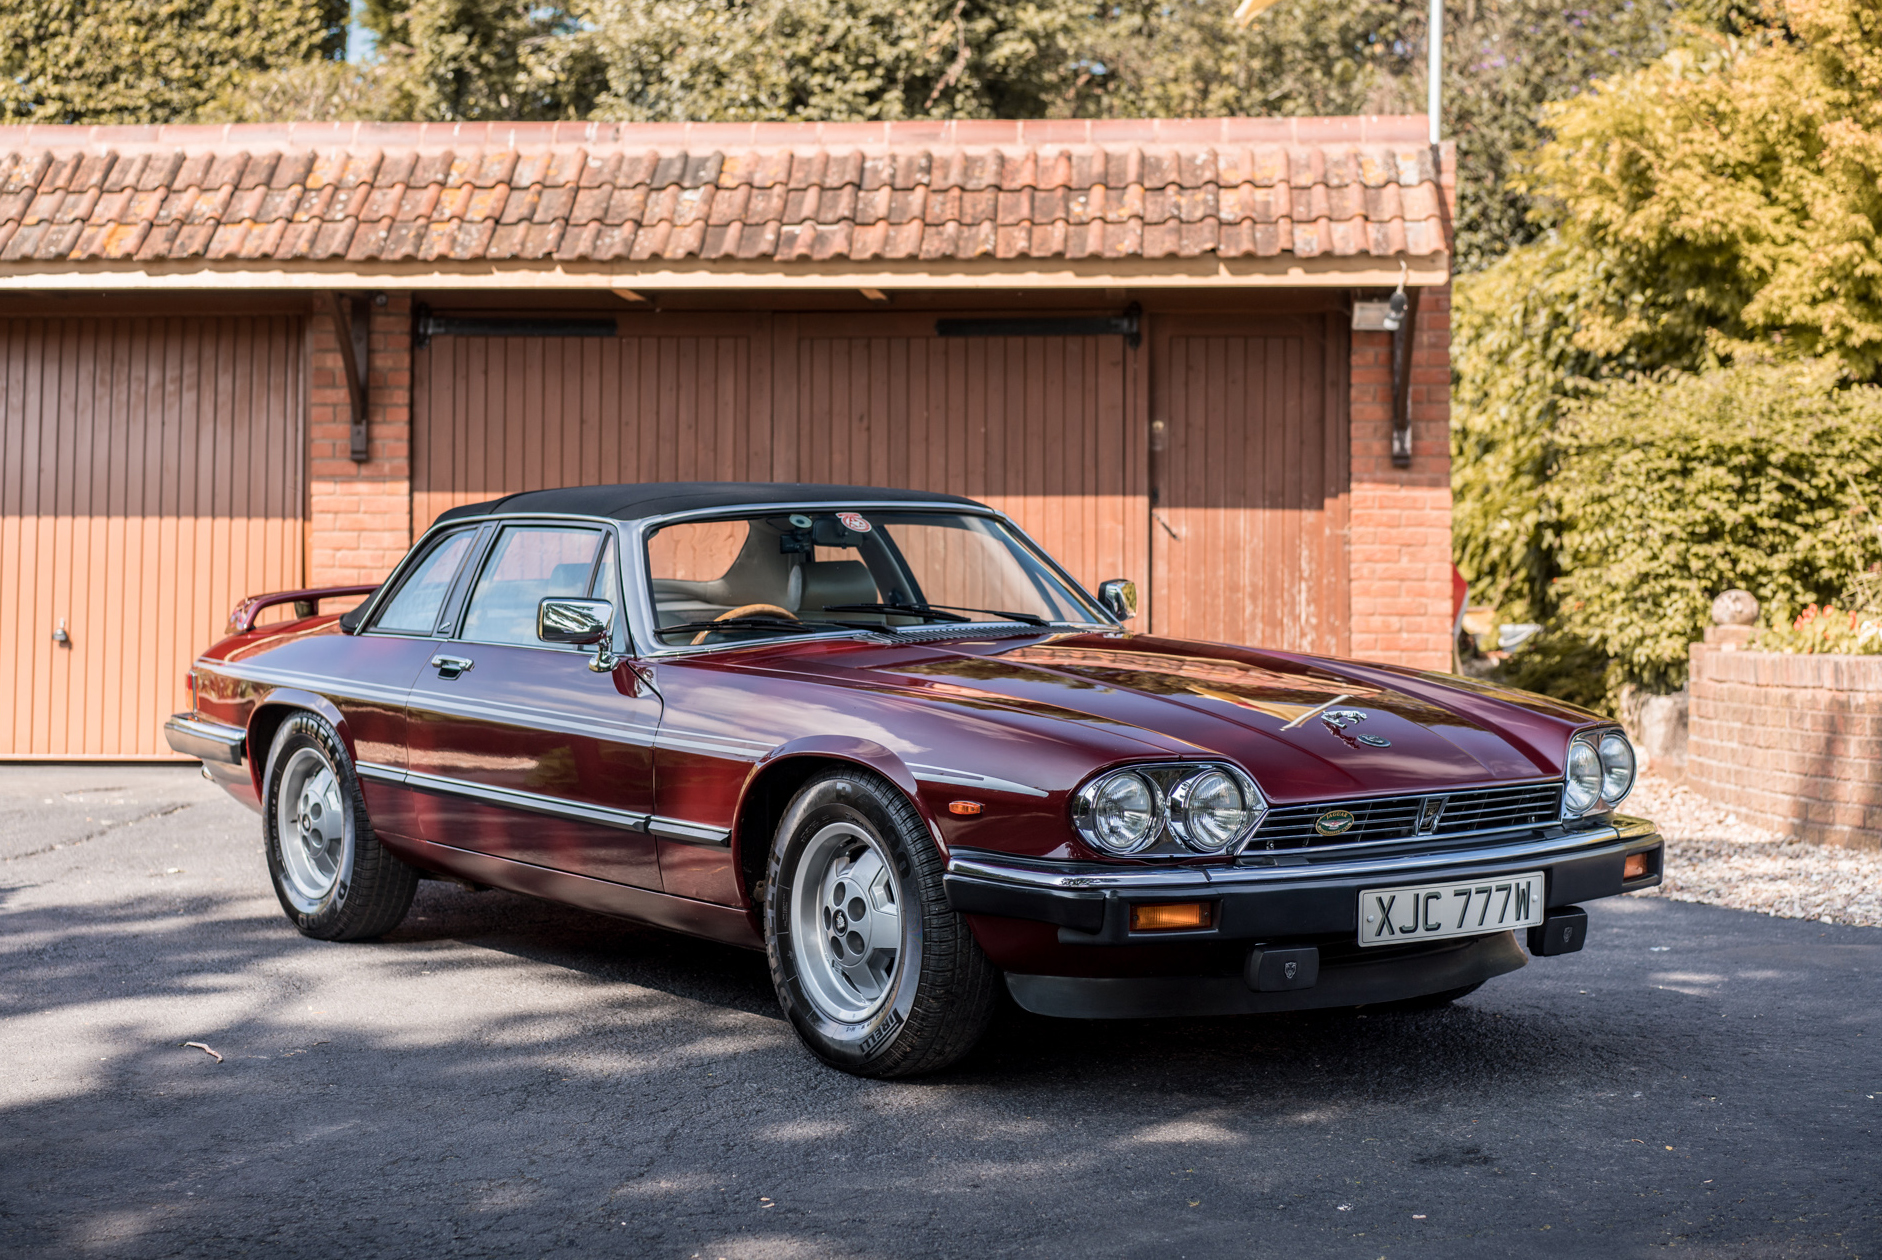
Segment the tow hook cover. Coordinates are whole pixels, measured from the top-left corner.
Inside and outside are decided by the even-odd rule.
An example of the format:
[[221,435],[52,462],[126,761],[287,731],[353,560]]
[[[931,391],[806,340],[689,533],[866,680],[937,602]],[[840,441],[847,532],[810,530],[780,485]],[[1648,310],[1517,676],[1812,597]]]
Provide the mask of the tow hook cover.
[[1571,906],[1547,912],[1543,923],[1530,928],[1528,932],[1528,947],[1531,954],[1540,957],[1578,952],[1582,949],[1586,934],[1587,916],[1585,910]]
[[1312,988],[1318,982],[1319,952],[1317,947],[1283,948],[1278,949],[1258,947],[1250,951],[1245,968],[1245,979],[1250,988],[1262,992],[1274,992]]

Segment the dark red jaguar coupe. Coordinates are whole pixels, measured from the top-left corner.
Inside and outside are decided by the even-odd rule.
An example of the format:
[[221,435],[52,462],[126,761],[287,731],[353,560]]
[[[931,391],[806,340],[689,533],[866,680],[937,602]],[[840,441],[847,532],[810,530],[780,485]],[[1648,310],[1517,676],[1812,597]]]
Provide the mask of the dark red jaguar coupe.
[[[194,664],[194,711],[170,719],[167,737],[264,817],[267,859],[281,905],[303,933],[325,939],[371,938],[398,925],[423,877],[499,887],[767,952],[781,1005],[811,1051],[843,1070],[879,1077],[932,1071],[962,1056],[986,1030],[1001,986],[1028,1011],[1074,1018],[1233,1014],[1456,998],[1527,960],[1582,948],[1586,916],[1575,904],[1659,883],[1663,844],[1650,823],[1616,814],[1636,772],[1629,742],[1615,725],[1562,703],[1414,670],[1132,634],[1133,586],[1106,581],[1093,598],[1000,513],[965,498],[862,487],[705,483],[608,486],[529,492],[445,513],[366,602],[339,617],[317,615],[318,601],[363,589],[287,592],[244,602],[227,637]],[[298,619],[257,627],[262,609],[286,602]]]

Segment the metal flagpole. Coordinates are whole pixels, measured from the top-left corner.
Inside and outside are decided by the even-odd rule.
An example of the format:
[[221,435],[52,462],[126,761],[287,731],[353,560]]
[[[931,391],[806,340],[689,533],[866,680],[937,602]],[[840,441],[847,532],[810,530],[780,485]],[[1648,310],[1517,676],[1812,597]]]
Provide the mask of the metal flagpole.
[[1430,0],[1428,39],[1428,90],[1427,109],[1430,144],[1435,151],[1440,142],[1440,99],[1442,60],[1443,8],[1442,0]]

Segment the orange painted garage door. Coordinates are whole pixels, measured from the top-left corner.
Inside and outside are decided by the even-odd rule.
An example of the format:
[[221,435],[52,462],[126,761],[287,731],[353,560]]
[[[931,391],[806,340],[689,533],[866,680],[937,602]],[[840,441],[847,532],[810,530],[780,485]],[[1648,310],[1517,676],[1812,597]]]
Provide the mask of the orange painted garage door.
[[1148,587],[1142,422],[1133,418],[1132,360],[1120,336],[942,338],[935,334],[935,316],[886,313],[864,315],[678,315],[620,319],[621,336],[602,338],[438,336],[416,354],[414,404],[414,525],[421,530],[444,509],[514,491],[572,484],[699,479],[871,484],[963,494],[1006,510],[1086,584],[1125,575]]
[[219,636],[231,607],[242,595],[303,585],[304,338],[301,321],[292,317],[0,319],[0,758],[168,758],[160,727],[165,716],[188,706],[183,677],[195,652]]

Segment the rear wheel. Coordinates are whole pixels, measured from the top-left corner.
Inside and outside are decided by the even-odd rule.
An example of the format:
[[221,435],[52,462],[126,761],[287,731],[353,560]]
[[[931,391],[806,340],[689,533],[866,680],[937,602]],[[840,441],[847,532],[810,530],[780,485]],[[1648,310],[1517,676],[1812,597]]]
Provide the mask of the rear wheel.
[[282,723],[270,752],[265,782],[264,821],[268,866],[279,902],[301,933],[322,940],[354,940],[380,936],[403,920],[415,893],[418,874],[384,849],[373,831],[350,759],[336,731],[320,716],[302,711]]
[[844,770],[820,775],[798,792],[778,830],[769,855],[764,913],[767,952],[781,1005],[807,1046],[827,1063],[860,1076],[900,1077],[938,1070],[966,1054],[985,1031],[996,1005],[998,974],[949,904],[942,885],[942,860],[912,803],[890,783],[868,772]]

